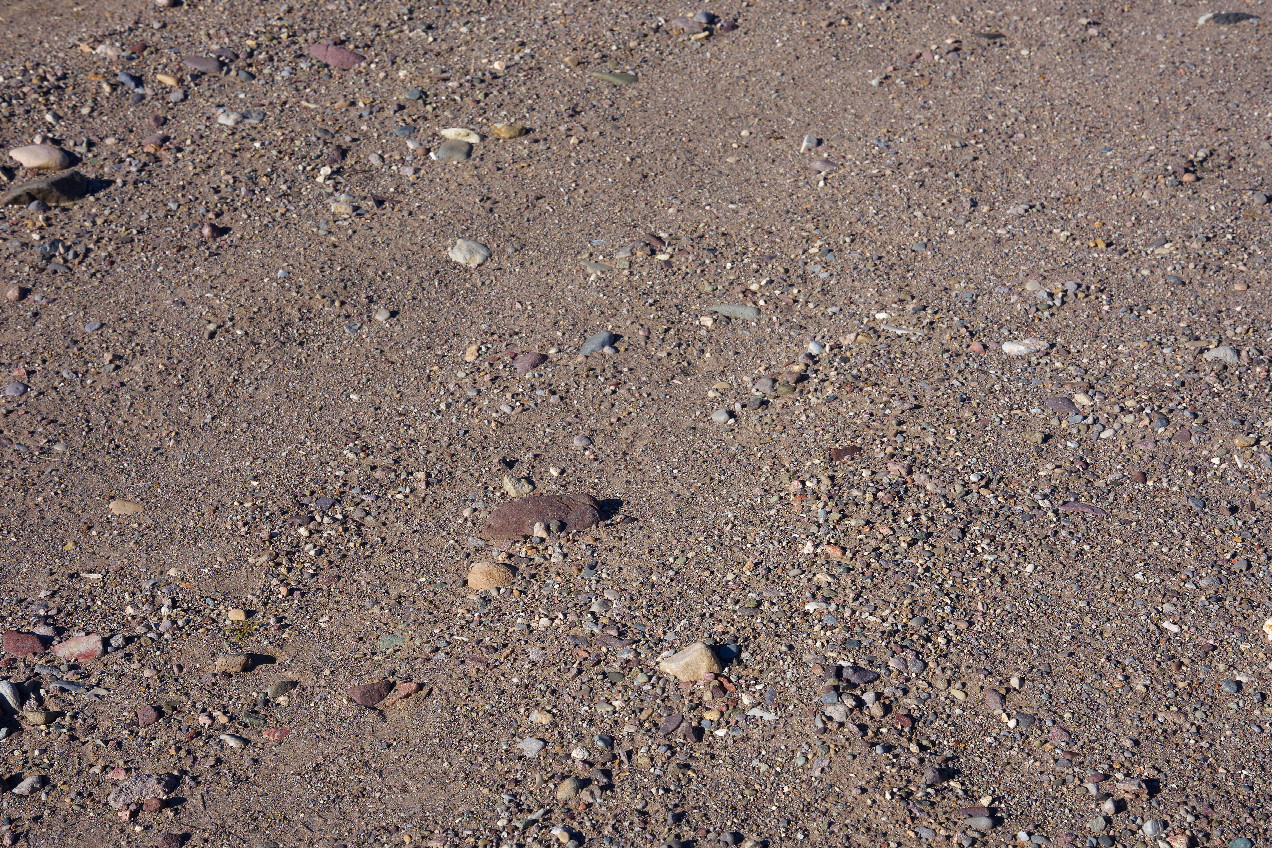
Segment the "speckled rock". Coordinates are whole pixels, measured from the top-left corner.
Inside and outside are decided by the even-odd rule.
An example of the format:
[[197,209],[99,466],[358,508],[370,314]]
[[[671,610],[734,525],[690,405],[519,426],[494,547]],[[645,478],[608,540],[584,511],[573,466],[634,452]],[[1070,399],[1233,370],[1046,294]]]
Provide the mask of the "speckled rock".
[[537,523],[552,531],[552,522],[560,522],[560,528],[554,532],[570,532],[593,526],[601,520],[600,503],[590,496],[574,494],[552,495],[543,494],[519,498],[505,503],[496,508],[487,520],[484,532],[487,538],[494,540],[516,539],[532,536]]

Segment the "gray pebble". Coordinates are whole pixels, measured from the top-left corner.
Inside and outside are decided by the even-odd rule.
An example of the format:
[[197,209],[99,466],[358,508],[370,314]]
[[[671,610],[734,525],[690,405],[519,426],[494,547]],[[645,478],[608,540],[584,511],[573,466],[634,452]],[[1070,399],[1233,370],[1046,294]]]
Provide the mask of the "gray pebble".
[[721,408],[711,414],[711,420],[715,423],[721,425],[727,425],[732,419],[732,415],[727,409]]
[[580,349],[580,353],[585,356],[600,352],[606,347],[612,346],[618,341],[618,337],[614,334],[608,331],[600,331],[589,337],[584,343]]
[[1221,687],[1222,691],[1227,694],[1239,694],[1241,690],[1241,683],[1238,681],[1233,679],[1229,679],[1222,682]]
[[24,395],[28,390],[28,386],[21,382],[15,381],[7,385],[5,392],[6,396],[14,397]]
[[453,139],[448,139],[439,145],[432,154],[432,158],[441,162],[458,163],[466,160],[471,156],[472,145],[464,141]]
[[103,328],[103,324],[101,321],[92,321],[87,323],[84,328],[86,332],[95,332]]

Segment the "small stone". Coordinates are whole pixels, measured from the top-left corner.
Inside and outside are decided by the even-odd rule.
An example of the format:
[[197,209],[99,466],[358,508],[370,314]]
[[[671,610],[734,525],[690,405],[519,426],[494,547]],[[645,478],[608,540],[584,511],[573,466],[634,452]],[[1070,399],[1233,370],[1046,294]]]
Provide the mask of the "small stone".
[[299,685],[297,681],[289,679],[282,679],[272,684],[266,693],[271,700],[277,700],[293,691]]
[[90,634],[69,639],[52,647],[53,654],[62,659],[74,661],[86,661],[98,658],[103,655],[103,641],[101,636],[97,634]]
[[373,316],[374,320],[382,324],[387,323],[392,316],[392,312],[386,308],[382,307],[377,309]]
[[117,499],[110,502],[108,506],[111,513],[115,515],[136,515],[141,513],[143,508],[141,504],[131,501],[123,499]]
[[187,67],[195,71],[206,74],[219,75],[222,71],[224,67],[219,59],[209,56],[197,54],[189,54],[182,57],[182,63]]
[[469,588],[478,591],[486,591],[511,586],[515,581],[515,575],[511,568],[503,564],[484,562],[478,562],[470,566],[467,577],[467,584]]
[[1160,835],[1165,830],[1165,824],[1162,820],[1156,819],[1150,819],[1145,821],[1141,829],[1143,834],[1150,838],[1154,838]]
[[536,524],[547,526],[553,522],[560,522],[563,533],[589,528],[599,523],[601,518],[600,505],[595,499],[587,495],[564,494],[560,495],[533,495],[508,501],[495,509],[487,520],[484,530],[486,537],[492,540],[520,539],[533,535]]
[[1240,365],[1240,354],[1234,347],[1227,345],[1222,345],[1206,351],[1202,354],[1202,358],[1206,360],[1223,362],[1228,365],[1235,366]]
[[465,142],[470,145],[478,144],[481,140],[480,134],[465,128],[446,128],[438,131],[439,135],[449,140],[455,140]]
[[547,744],[543,740],[531,737],[527,737],[517,744],[516,747],[526,758],[533,758],[543,751]]
[[759,309],[753,306],[745,305],[714,305],[708,308],[712,311],[727,317],[740,320],[755,320],[759,318],[760,314]]
[[1250,838],[1246,837],[1238,837],[1230,841],[1228,848],[1253,848],[1254,844]]
[[625,72],[605,72],[595,72],[591,75],[597,79],[608,82],[615,85],[625,86],[634,84],[638,81],[638,77],[633,74]]
[[4,680],[0,680],[0,713],[5,712],[9,712],[15,714],[21,711],[21,706],[24,699],[22,694],[18,687],[10,681]]
[[994,689],[986,689],[983,696],[985,705],[992,710],[997,711],[1003,711],[1005,704],[1005,699],[1003,695]]
[[811,151],[817,148],[821,144],[821,140],[815,136],[811,135],[805,135],[800,146],[800,152],[802,153]]
[[[181,834],[173,833],[172,832],[161,834],[156,843],[156,848],[182,848],[184,840]],[[169,6],[177,4],[178,0],[158,0],[157,5],[164,6]]]
[[1225,12],[1217,13],[1212,12],[1201,15],[1198,21],[1198,26],[1209,24],[1224,26],[1230,26],[1249,21],[1259,21],[1259,16],[1244,12]]
[[71,167],[74,161],[72,156],[66,152],[54,146],[45,144],[35,144],[11,149],[8,155],[23,167],[32,170],[44,170],[59,171]]
[[46,779],[45,775],[32,775],[27,777],[20,782],[11,790],[12,794],[23,796],[28,796],[36,792],[45,785]]
[[262,729],[262,736],[271,741],[280,742],[290,735],[292,729],[285,727],[271,727]]
[[841,666],[840,673],[840,677],[844,680],[858,686],[867,685],[878,680],[880,675],[875,671],[854,665]]
[[222,733],[218,737],[227,747],[234,748],[241,748],[245,747],[247,743],[247,739],[238,735],[229,733]]
[[41,727],[53,724],[62,713],[51,710],[24,710],[22,714],[25,721],[34,726]]
[[50,206],[70,205],[88,195],[90,185],[88,179],[77,171],[71,170],[56,175],[15,187],[0,197],[0,205],[15,205],[26,206],[38,200]]
[[26,294],[26,290],[20,286],[14,285],[6,290],[6,300],[10,302],[17,302],[23,299]]
[[612,347],[618,340],[618,336],[608,331],[599,331],[591,336],[585,341],[580,349],[580,353],[585,356],[594,354],[600,352],[607,347]]
[[513,123],[500,123],[491,125],[491,135],[502,140],[512,140],[526,135],[529,131],[526,127]]
[[180,776],[173,774],[137,774],[117,786],[108,796],[108,803],[113,809],[122,810],[147,798],[168,798],[180,784]]
[[733,417],[729,410],[721,408],[714,411],[710,417],[712,422],[719,425],[728,425],[733,419]]
[[42,640],[35,634],[11,630],[6,630],[0,642],[0,648],[6,653],[25,658],[43,653],[45,649]]
[[382,680],[372,683],[352,686],[347,693],[349,699],[362,706],[372,707],[385,699],[394,688],[394,684],[388,680]]
[[247,615],[246,611],[240,608],[229,609],[227,613],[227,621],[232,622],[242,622],[247,620]]
[[574,435],[572,442],[575,447],[580,448],[587,448],[593,446],[593,440],[589,437],[583,434]]
[[252,666],[251,657],[243,652],[234,654],[227,654],[216,657],[213,664],[214,672],[220,674],[235,674],[244,673],[250,670]]
[[471,268],[475,268],[481,265],[489,259],[491,255],[490,249],[481,243],[467,239],[460,238],[456,240],[456,244],[449,250],[449,256],[453,261]]
[[827,173],[834,170],[839,167],[837,163],[826,159],[816,159],[809,162],[809,167],[820,173]]
[[555,792],[556,798],[560,801],[567,801],[577,796],[584,787],[583,781],[580,778],[571,776],[562,781],[557,787]]
[[1068,397],[1053,397],[1045,400],[1044,404],[1047,409],[1060,415],[1066,416],[1081,414],[1079,409],[1072,399]]
[[1028,338],[1021,341],[1009,341],[1002,344],[1002,351],[1009,356],[1026,356],[1046,350],[1048,346],[1047,343],[1035,338]]
[[698,681],[708,673],[715,674],[722,671],[722,666],[714,651],[703,642],[697,642],[666,658],[657,665],[659,670],[681,681]]
[[389,696],[385,699],[384,704],[385,708],[391,707],[400,702],[420,692],[422,688],[420,684],[415,682],[402,681],[397,683]]
[[338,45],[324,44],[320,43],[311,45],[308,49],[308,54],[330,66],[346,70],[351,69],[365,60],[365,56]]
[[143,811],[150,813],[158,812],[163,809],[164,803],[162,799],[153,797],[145,799],[142,803],[142,807]]
[[460,140],[448,139],[440,144],[431,154],[433,159],[440,162],[455,163],[463,162],[470,158],[472,151],[472,145],[468,142]]
[[511,498],[523,497],[532,493],[535,488],[534,483],[527,478],[517,477],[510,474],[505,474],[501,481],[501,485]]
[[152,706],[144,705],[137,708],[136,713],[139,728],[144,728],[155,724],[159,718],[159,712]]
[[968,818],[965,822],[965,826],[972,829],[985,833],[994,828],[995,824],[994,819],[988,816],[975,816]]
[[1226,679],[1221,684],[1221,690],[1226,694],[1235,695],[1240,693],[1242,687],[1240,681],[1233,679]]
[[523,376],[533,371],[548,361],[548,357],[542,353],[536,352],[527,352],[518,355],[513,361],[513,366],[518,374]]
[[5,391],[5,395],[11,397],[16,397],[24,395],[28,390],[29,387],[25,384],[15,380],[7,385]]

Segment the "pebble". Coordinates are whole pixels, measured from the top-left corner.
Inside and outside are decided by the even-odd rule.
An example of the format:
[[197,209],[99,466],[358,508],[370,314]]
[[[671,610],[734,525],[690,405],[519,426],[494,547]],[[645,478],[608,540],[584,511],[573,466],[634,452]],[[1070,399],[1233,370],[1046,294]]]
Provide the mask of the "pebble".
[[243,653],[235,653],[217,656],[214,660],[213,665],[214,672],[220,674],[237,674],[249,671],[253,665],[250,655]]
[[0,705],[1,711],[7,711],[15,714],[20,712],[23,700],[22,694],[18,687],[10,681],[4,680],[0,680]]
[[136,708],[136,715],[139,728],[146,728],[156,723],[160,717],[158,711],[152,706],[144,705]]
[[227,621],[232,622],[243,622],[247,620],[247,615],[246,611],[240,608],[234,608],[227,611]]
[[142,505],[136,502],[124,499],[115,499],[110,502],[108,506],[111,513],[115,515],[136,515],[141,513],[143,509]]
[[710,417],[712,422],[721,425],[728,425],[733,419],[733,414],[727,409],[721,408],[714,411]]
[[880,675],[875,671],[854,665],[841,666],[840,674],[841,678],[855,685],[867,685],[879,679]]
[[460,140],[449,139],[444,141],[432,152],[431,157],[437,161],[451,163],[463,162],[470,158],[472,151],[472,145],[468,142]]
[[502,487],[509,496],[514,498],[527,496],[533,492],[535,488],[534,483],[527,478],[519,477],[509,474],[505,474],[501,481]]
[[8,155],[23,167],[32,170],[63,170],[70,167],[73,163],[72,155],[54,146],[45,144],[35,144],[11,149]]
[[1239,681],[1232,679],[1222,681],[1221,685],[1221,689],[1224,693],[1233,695],[1241,693],[1241,684]]
[[365,56],[338,45],[318,43],[310,46],[307,51],[311,56],[328,65],[336,68],[348,70],[356,66],[365,60]]
[[1206,360],[1223,362],[1228,365],[1235,366],[1240,365],[1240,354],[1234,347],[1227,345],[1222,345],[1206,351],[1202,354],[1202,358]]
[[108,803],[113,809],[120,810],[149,798],[168,798],[180,784],[181,780],[177,774],[157,774],[139,773],[127,779],[113,790],[108,797]]
[[372,707],[384,700],[394,688],[394,684],[387,679],[371,683],[352,686],[347,692],[348,698],[357,704],[368,707]]
[[104,326],[102,322],[98,321],[92,321],[85,324],[84,331],[90,333],[99,331]]
[[608,82],[615,85],[625,86],[634,84],[638,81],[638,77],[633,74],[625,72],[605,72],[595,72],[591,75],[597,79]]
[[299,685],[297,681],[290,679],[281,679],[272,684],[267,691],[268,697],[272,700],[277,700],[293,691]]
[[964,823],[966,827],[985,833],[994,828],[995,824],[994,819],[988,816],[975,816],[967,819]]
[[1253,848],[1254,844],[1250,838],[1246,837],[1238,837],[1230,841],[1228,848]]
[[517,744],[516,747],[526,758],[533,758],[543,751],[547,744],[543,740],[531,737],[527,737]]
[[660,661],[658,665],[659,670],[681,681],[699,681],[707,674],[716,674],[722,672],[722,666],[715,652],[703,642],[697,642]]
[[373,315],[373,319],[382,324],[387,323],[392,316],[392,312],[386,308],[382,307],[377,309]]
[[222,73],[224,67],[219,59],[209,56],[198,54],[189,54],[182,57],[182,63],[187,67],[195,71],[207,74],[218,75]]
[[818,172],[823,173],[827,173],[836,169],[839,165],[831,160],[823,159],[816,159],[809,162],[809,167]]
[[592,496],[573,494],[551,495],[544,494],[519,498],[506,502],[495,509],[488,518],[484,530],[488,539],[495,540],[519,539],[533,535],[535,526],[541,524],[545,527],[559,522],[560,532],[576,531],[596,525],[601,520],[600,505]]
[[467,239],[460,238],[456,240],[455,245],[450,248],[448,255],[455,262],[470,268],[478,267],[487,261],[491,255],[490,249],[481,243]]
[[1198,26],[1203,26],[1207,24],[1212,24],[1222,26],[1230,26],[1249,21],[1259,21],[1259,16],[1244,12],[1225,12],[1217,13],[1212,12],[1201,15],[1198,21]]
[[726,317],[742,320],[755,320],[759,318],[760,314],[759,309],[753,306],[745,305],[716,305],[709,307],[710,310]]
[[604,348],[611,347],[618,341],[618,336],[608,331],[599,331],[586,339],[580,349],[580,354],[586,356],[601,352]]
[[20,381],[15,381],[7,384],[5,391],[5,395],[11,397],[15,397],[23,395],[28,391],[28,386]]
[[560,782],[555,791],[556,798],[560,801],[567,801],[578,795],[584,787],[582,780],[577,777],[571,776]]
[[513,123],[499,123],[491,125],[491,135],[502,140],[509,140],[519,138],[527,134],[530,131],[525,127],[519,124]]
[[478,144],[481,140],[481,136],[474,131],[464,128],[446,128],[438,131],[439,135],[449,140],[453,140],[465,142],[470,145]]
[[87,196],[90,185],[88,179],[77,171],[71,170],[60,174],[18,186],[5,193],[0,199],[0,205],[15,205],[26,206],[37,200],[51,206],[69,205]]
[[548,357],[542,353],[536,352],[526,352],[518,355],[513,361],[513,366],[517,373],[523,376],[533,371],[548,361]]
[[1150,838],[1154,838],[1160,835],[1165,829],[1165,825],[1163,821],[1158,819],[1150,819],[1145,821],[1141,829],[1143,834]]
[[1048,345],[1044,342],[1035,338],[1028,338],[1021,341],[1009,341],[1002,344],[1002,351],[1009,356],[1025,356],[1040,352],[1047,349]]
[[467,576],[467,584],[469,588],[478,591],[486,591],[511,586],[515,581],[515,575],[511,568],[503,564],[484,562],[477,562],[470,566]]
[[103,655],[103,641],[101,636],[97,634],[90,634],[69,639],[56,645],[52,649],[52,653],[61,659],[77,661],[86,661],[98,658]]
[[45,785],[46,779],[45,775],[32,775],[25,778],[20,782],[11,790],[12,794],[23,796],[28,796],[38,791],[41,787]]
[[43,653],[45,649],[43,641],[36,634],[7,629],[0,640],[0,648],[3,652],[23,658],[34,656]]
[[221,733],[218,737],[227,747],[234,748],[242,748],[246,746],[247,740],[243,737],[229,733]]

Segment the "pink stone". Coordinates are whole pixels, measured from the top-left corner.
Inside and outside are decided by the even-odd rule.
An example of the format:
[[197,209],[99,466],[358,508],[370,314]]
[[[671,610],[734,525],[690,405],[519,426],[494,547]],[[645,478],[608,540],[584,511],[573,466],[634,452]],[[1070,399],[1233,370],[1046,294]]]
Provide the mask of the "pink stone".
[[25,658],[43,653],[45,647],[39,637],[34,634],[11,630],[6,630],[3,635],[0,645],[4,652]]
[[71,638],[53,647],[52,651],[58,657],[65,660],[84,661],[99,658],[103,652],[103,644],[102,637],[96,633],[83,636]]
[[351,69],[365,60],[364,56],[340,46],[320,43],[312,45],[308,48],[308,53],[315,58],[331,66],[343,69]]

